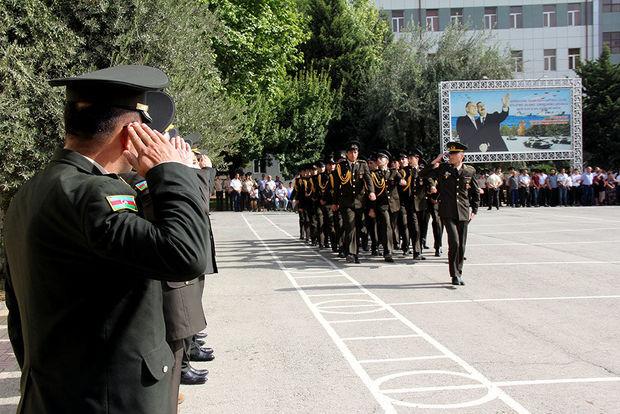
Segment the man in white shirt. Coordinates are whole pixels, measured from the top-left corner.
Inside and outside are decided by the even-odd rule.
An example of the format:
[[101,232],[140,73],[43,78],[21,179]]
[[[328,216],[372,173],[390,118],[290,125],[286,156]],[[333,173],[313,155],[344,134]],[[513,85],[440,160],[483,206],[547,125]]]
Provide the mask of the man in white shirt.
[[486,186],[489,193],[488,204],[489,202],[488,210],[491,210],[494,205],[498,211],[499,209],[499,196],[500,188],[503,182],[502,178],[498,174],[498,169],[495,169],[488,177],[486,181]]
[[518,178],[519,193],[519,197],[520,203],[522,207],[530,207],[531,205],[529,196],[530,194],[530,185],[531,179],[528,173],[528,169],[522,169],[520,174]]
[[571,181],[570,192],[570,204],[575,207],[580,201],[580,196],[581,174],[579,169],[574,169],[570,177]]
[[240,174],[236,173],[234,178],[231,180],[230,184],[232,189],[231,194],[232,203],[234,211],[239,212],[240,210],[240,200],[242,188],[242,183],[240,179]]
[[593,182],[595,175],[592,171],[592,168],[588,166],[585,170],[581,177],[582,202],[582,205],[587,206],[591,206],[593,202]]
[[549,207],[550,200],[549,189],[547,181],[548,176],[545,172],[541,170],[540,174],[538,176],[540,190],[539,191],[539,200],[540,205],[544,205],[545,207]]
[[557,176],[557,183],[559,192],[559,196],[558,205],[561,206],[568,206],[567,193],[568,195],[568,184],[567,182],[569,178],[566,173],[564,168],[562,168]]

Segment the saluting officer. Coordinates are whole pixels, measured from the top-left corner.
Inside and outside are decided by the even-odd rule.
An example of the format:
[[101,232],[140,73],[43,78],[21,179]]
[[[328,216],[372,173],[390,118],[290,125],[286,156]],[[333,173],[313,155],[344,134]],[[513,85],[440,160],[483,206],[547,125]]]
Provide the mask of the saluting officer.
[[336,165],[336,172],[334,182],[334,192],[338,201],[333,207],[334,210],[340,210],[343,219],[344,229],[344,246],[347,262],[352,262],[359,263],[359,252],[357,228],[357,223],[361,223],[362,219],[364,201],[368,190],[368,197],[371,201],[375,200],[374,186],[370,176],[370,171],[366,162],[358,159],[359,151],[359,142],[353,141],[348,144],[346,155],[346,159]]
[[478,184],[474,178],[475,168],[463,163],[464,152],[468,147],[458,142],[451,142],[446,145],[449,153],[448,163],[440,163],[445,155],[440,153],[421,174],[436,179],[439,193],[439,214],[447,232],[449,248],[448,252],[449,270],[453,285],[464,285],[462,274],[468,225],[477,213],[480,198]]
[[[158,69],[135,65],[105,69],[79,76],[51,81],[52,86],[66,86],[65,123],[65,143],[45,169],[23,185],[11,202],[5,221],[5,244],[8,262],[6,285],[9,336],[18,362],[22,370],[19,413],[138,413],[169,414],[172,403],[170,396],[173,355],[167,342],[160,281],[190,281],[203,274],[210,258],[208,221],[198,179],[191,169],[182,164],[180,155],[169,141],[143,123],[152,121],[145,92],[156,93],[168,85],[168,77]],[[153,206],[156,223],[142,218],[136,202],[136,191],[117,175],[132,168],[146,179],[151,193],[157,201]]]

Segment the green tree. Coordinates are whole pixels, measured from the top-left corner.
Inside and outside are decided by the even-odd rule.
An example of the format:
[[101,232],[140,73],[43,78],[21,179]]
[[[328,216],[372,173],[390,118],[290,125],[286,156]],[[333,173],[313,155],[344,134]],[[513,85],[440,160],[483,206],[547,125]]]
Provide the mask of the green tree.
[[334,91],[331,87],[331,82],[328,75],[309,70],[299,72],[296,76],[288,78],[282,88],[282,95],[279,99],[279,107],[274,121],[275,141],[267,145],[265,149],[270,152],[278,155],[285,175],[293,174],[301,164],[319,160],[324,147],[329,122],[337,118],[341,96],[339,91]]
[[361,134],[360,124],[364,111],[364,91],[373,69],[381,63],[383,50],[391,40],[391,33],[385,21],[380,18],[378,10],[368,0],[300,0],[301,7],[310,18],[309,25],[312,36],[301,48],[307,67],[312,66],[318,70],[327,72],[330,76],[333,90],[342,89],[342,105],[341,118],[330,123],[328,134],[327,145],[329,149],[339,149],[345,141]]
[[488,34],[468,31],[460,26],[453,26],[446,29],[439,38],[430,36],[425,32],[415,30],[408,36],[393,43],[386,48],[381,65],[373,73],[365,93],[366,111],[365,118],[362,124],[368,133],[364,140],[395,148],[418,146],[429,156],[438,152],[440,134],[438,87],[440,81],[481,79],[485,77],[492,79],[503,79],[511,77],[511,59],[492,40]]
[[252,97],[261,92],[275,93],[278,84],[291,72],[295,71],[302,60],[297,47],[309,37],[304,26],[304,16],[299,12],[295,0],[209,0],[210,7],[223,25],[221,36],[214,36],[214,47],[217,57],[217,66],[226,82],[227,89],[235,94],[246,97]]
[[605,167],[620,167],[620,64],[612,64],[610,58],[610,50],[606,45],[599,59],[582,63],[575,72],[582,78],[584,94],[583,99],[583,141],[584,149],[591,165],[599,165]]

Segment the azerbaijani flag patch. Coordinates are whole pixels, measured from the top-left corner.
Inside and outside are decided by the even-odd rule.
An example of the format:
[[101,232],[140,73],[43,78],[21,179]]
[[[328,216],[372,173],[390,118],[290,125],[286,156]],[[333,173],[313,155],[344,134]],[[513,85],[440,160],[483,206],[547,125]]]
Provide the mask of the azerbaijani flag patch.
[[135,185],[136,188],[142,192],[146,190],[148,187],[147,181],[146,180],[142,180],[144,181],[141,181],[136,184]]
[[134,211],[138,211],[134,196],[128,195],[114,195],[108,196],[106,198],[111,207],[113,211],[128,210]]

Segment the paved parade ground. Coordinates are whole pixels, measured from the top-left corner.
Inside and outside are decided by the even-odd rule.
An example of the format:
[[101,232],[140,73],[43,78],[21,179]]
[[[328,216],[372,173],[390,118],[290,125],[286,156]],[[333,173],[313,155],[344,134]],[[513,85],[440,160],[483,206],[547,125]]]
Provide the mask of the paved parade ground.
[[[466,286],[452,287],[445,256],[436,259],[430,250],[425,251],[428,260],[414,264],[410,257],[396,256],[393,265],[363,253],[361,264],[347,264],[329,251],[320,251],[300,241],[296,214],[289,213],[211,213],[220,273],[207,278],[204,301],[209,323],[207,345],[215,348],[215,362],[194,364],[211,372],[206,386],[181,386],[185,397],[180,413],[415,413],[438,412],[463,413],[620,413],[620,207],[613,207],[480,210],[479,216],[470,224],[464,275]],[[15,412],[19,377],[6,332],[6,311],[2,311],[3,323],[0,333],[0,413]]]

